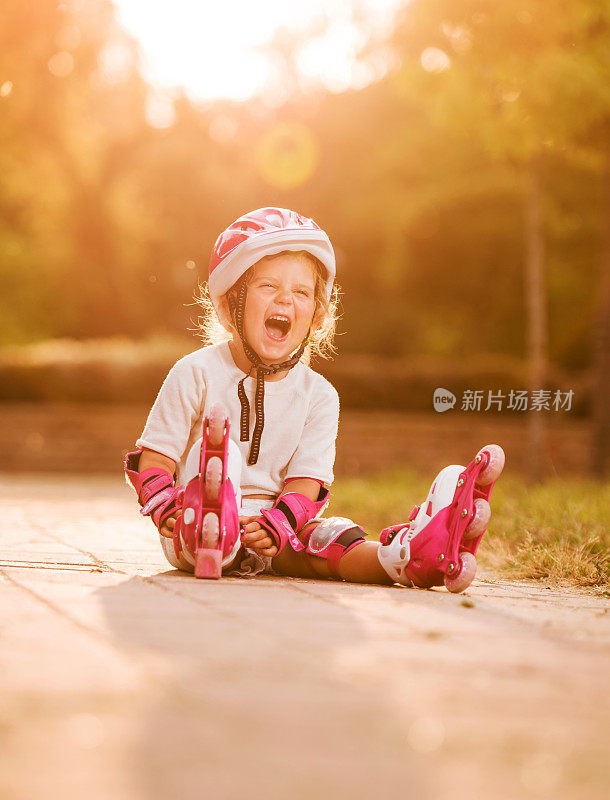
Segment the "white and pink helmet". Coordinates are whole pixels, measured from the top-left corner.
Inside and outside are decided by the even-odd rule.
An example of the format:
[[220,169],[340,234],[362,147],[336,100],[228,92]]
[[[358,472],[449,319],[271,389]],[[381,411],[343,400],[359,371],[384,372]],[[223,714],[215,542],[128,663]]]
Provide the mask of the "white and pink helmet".
[[226,323],[218,301],[237,281],[247,270],[265,256],[274,255],[284,251],[305,251],[316,257],[326,269],[326,297],[330,301],[336,271],[334,250],[327,235],[314,221],[288,209],[267,206],[248,213],[235,220],[218,238],[210,256],[208,288],[211,299],[222,323]]

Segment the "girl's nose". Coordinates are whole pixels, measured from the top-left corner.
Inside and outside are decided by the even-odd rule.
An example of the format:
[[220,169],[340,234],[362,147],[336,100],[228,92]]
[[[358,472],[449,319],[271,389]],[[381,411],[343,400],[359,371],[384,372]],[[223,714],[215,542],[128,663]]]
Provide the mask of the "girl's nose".
[[291,295],[288,289],[280,286],[276,295],[276,301],[279,303],[286,304],[290,302]]

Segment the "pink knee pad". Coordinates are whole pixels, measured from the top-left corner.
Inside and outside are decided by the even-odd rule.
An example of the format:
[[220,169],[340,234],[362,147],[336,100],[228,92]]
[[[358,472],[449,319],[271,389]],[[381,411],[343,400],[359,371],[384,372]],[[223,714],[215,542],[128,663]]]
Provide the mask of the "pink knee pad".
[[306,553],[326,559],[331,573],[336,577],[340,577],[338,569],[340,559],[349,551],[365,541],[366,534],[364,530],[350,519],[338,517],[330,517],[320,521],[316,526],[309,531],[304,539]]
[[173,479],[168,472],[159,468],[151,468],[138,473],[139,460],[143,450],[139,450],[127,454],[124,464],[126,477],[136,491],[141,508],[141,514],[150,517],[158,529],[162,527],[168,518],[180,508],[183,491],[181,487],[175,487]]
[[260,525],[268,531],[280,553],[289,542],[295,552],[303,550],[304,546],[297,536],[297,532],[301,530],[307,522],[316,517],[329,502],[329,493],[327,489],[321,487],[316,501],[312,501],[304,495],[296,492],[291,492],[281,495],[270,510],[261,509]]

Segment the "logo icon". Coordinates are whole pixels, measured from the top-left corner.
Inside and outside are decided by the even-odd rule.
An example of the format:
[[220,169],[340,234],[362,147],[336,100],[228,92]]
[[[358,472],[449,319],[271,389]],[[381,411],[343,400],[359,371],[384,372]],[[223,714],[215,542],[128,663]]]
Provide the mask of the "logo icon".
[[454,394],[448,390],[441,387],[434,390],[433,401],[434,410],[441,413],[453,408],[456,402],[456,398]]

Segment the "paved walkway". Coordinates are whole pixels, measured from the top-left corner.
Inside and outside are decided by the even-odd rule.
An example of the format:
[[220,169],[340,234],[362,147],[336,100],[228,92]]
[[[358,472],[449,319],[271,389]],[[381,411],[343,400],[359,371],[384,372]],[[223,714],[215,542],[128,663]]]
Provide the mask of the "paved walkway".
[[172,571],[161,556],[150,522],[138,516],[133,495],[118,479],[0,477],[0,505],[5,520],[0,555],[0,676],[0,795],[3,800],[197,798],[361,798],[403,796],[425,798],[601,798],[607,789],[610,704],[608,689],[610,622],[607,595],[547,588],[543,583],[476,580],[466,596],[430,591],[269,578],[206,582]]

